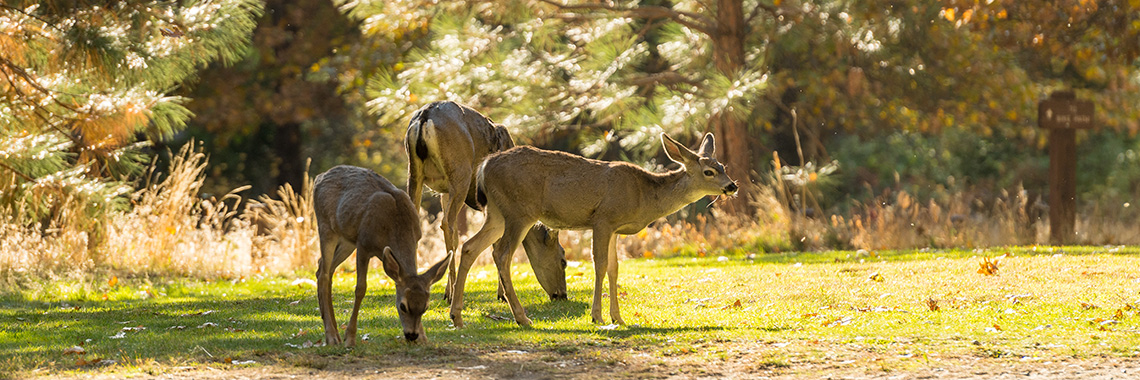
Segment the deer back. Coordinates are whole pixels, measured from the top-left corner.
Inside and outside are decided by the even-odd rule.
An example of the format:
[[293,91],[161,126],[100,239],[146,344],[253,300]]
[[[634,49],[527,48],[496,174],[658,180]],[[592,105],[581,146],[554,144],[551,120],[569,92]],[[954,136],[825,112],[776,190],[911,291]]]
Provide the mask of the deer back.
[[619,233],[634,233],[654,220],[669,214],[705,195],[735,194],[737,186],[725,173],[723,166],[716,162],[711,134],[706,136],[699,153],[692,151],[662,134],[662,141],[670,158],[682,166],[678,169],[663,173],[652,173],[629,163],[600,161],[566,153],[521,146],[490,156],[479,170],[478,176],[481,201],[495,205],[506,217],[535,218],[555,229],[585,229],[603,225],[617,229]]
[[314,207],[319,228],[332,232],[349,242],[362,248],[376,256],[382,251],[384,246],[390,246],[401,265],[410,268],[415,268],[416,245],[422,234],[416,212],[407,194],[382,177],[368,169],[341,165],[317,176],[314,182]]
[[[504,126],[493,124],[489,118],[470,108],[451,101],[441,101],[428,104],[414,113],[406,137],[409,154],[422,161],[446,162],[470,168],[472,174],[479,164],[487,155],[514,147],[514,141]],[[451,192],[450,185],[447,181],[451,173],[442,173],[438,167],[428,164],[424,168],[425,184],[434,190],[441,192]],[[474,190],[473,175],[468,188]]]

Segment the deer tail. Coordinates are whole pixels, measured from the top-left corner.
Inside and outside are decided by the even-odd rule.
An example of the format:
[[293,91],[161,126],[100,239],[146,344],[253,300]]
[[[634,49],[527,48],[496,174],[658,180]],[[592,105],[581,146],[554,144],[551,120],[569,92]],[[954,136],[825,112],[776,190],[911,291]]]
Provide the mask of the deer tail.
[[434,124],[428,115],[431,108],[425,108],[415,113],[409,125],[407,137],[405,141],[405,147],[409,153],[414,153],[417,158],[421,161],[427,159],[429,152],[428,141],[434,134]]
[[485,177],[484,172],[487,161],[485,160],[480,164],[476,173],[476,190],[475,197],[476,205],[471,205],[474,209],[482,211],[486,208],[487,200],[485,189]]

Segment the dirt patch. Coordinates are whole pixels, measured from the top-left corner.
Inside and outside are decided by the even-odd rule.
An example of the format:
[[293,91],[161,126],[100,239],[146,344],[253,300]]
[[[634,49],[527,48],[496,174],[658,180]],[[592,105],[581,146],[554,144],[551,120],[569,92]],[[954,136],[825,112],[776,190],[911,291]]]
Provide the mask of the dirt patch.
[[[831,346],[808,350],[798,347],[758,342],[719,342],[681,348],[617,346],[576,350],[520,350],[506,349],[499,351],[460,350],[421,357],[400,354],[375,357],[290,354],[242,365],[214,364],[191,367],[153,367],[129,373],[112,368],[73,376],[79,378],[107,379],[129,377],[137,379],[357,379],[596,379],[601,378],[634,379],[792,379],[800,378],[861,379],[1124,379],[1140,377],[1140,362],[1119,357],[1075,358],[994,358],[981,356],[907,355],[851,349],[841,346]],[[40,373],[32,376],[69,378]]]

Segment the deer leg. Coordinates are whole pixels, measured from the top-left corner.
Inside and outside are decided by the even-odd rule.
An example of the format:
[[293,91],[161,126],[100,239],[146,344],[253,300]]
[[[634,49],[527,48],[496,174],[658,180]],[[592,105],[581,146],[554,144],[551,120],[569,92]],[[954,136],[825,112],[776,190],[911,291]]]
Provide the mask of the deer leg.
[[526,315],[525,310],[519,301],[516,294],[511,277],[511,267],[513,254],[530,224],[522,224],[522,228],[518,227],[519,223],[512,223],[507,226],[503,235],[499,242],[495,244],[494,257],[495,263],[498,270],[500,286],[517,323],[522,326],[529,326],[533,323]]
[[452,294],[450,316],[456,328],[464,328],[461,313],[463,306],[463,296],[466,279],[471,267],[480,253],[503,235],[504,225],[502,216],[493,210],[488,210],[487,219],[480,231],[465,243],[460,251],[459,264]]
[[[591,308],[591,315],[594,323],[603,323],[601,309],[601,303],[603,284],[607,271],[608,254],[607,252],[612,233],[604,229],[594,228],[592,241],[593,247],[593,256],[595,275],[595,283],[593,300]],[[611,293],[610,298],[615,297]]]
[[[452,236],[454,232],[453,220],[449,219],[451,201],[454,197],[447,193],[441,194],[442,219],[440,227],[444,236],[445,250],[445,254],[452,252],[457,248],[453,243]],[[454,288],[456,274],[454,256],[453,257],[453,262],[448,264],[448,281],[445,287],[444,299],[450,302],[453,300],[452,296]]]
[[332,284],[332,274],[336,266],[335,261],[335,252],[339,249],[337,241],[340,238],[330,239],[323,236],[320,242],[321,251],[321,255],[316,273],[317,291],[318,302],[325,333],[325,345],[341,344],[331,298]]
[[367,287],[367,279],[368,263],[370,256],[357,254],[357,282],[355,292],[355,298],[354,305],[351,316],[345,331],[345,347],[354,347],[356,344],[356,340],[358,313],[363,299],[366,293]]
[[617,281],[618,275],[618,262],[616,246],[616,242],[617,234],[612,234],[609,239],[607,257],[608,262],[607,271],[607,276],[609,280],[610,308],[610,315],[613,323],[621,325],[625,324],[621,317],[618,304],[619,292]]
[[414,157],[414,153],[409,152],[409,164],[408,179],[406,191],[410,197],[416,211],[417,217],[419,217],[419,212],[421,205],[423,186],[423,163],[419,159]]
[[[507,299],[504,292],[504,288],[501,279],[498,283],[497,290],[497,299],[500,301],[505,302],[508,300]],[[496,246],[493,250],[493,251],[498,250]]]

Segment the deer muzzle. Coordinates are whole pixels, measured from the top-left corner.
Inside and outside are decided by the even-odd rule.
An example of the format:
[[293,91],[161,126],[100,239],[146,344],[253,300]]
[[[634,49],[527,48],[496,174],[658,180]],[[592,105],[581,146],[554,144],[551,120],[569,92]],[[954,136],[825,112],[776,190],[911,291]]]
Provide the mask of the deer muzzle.
[[733,182],[723,188],[722,190],[725,195],[734,195],[739,189],[738,185],[734,182]]
[[411,343],[416,341],[419,337],[419,334],[415,332],[405,332],[404,336],[407,342]]
[[549,294],[551,300],[566,300],[569,298],[568,297],[567,293],[563,292],[559,293],[553,293]]

